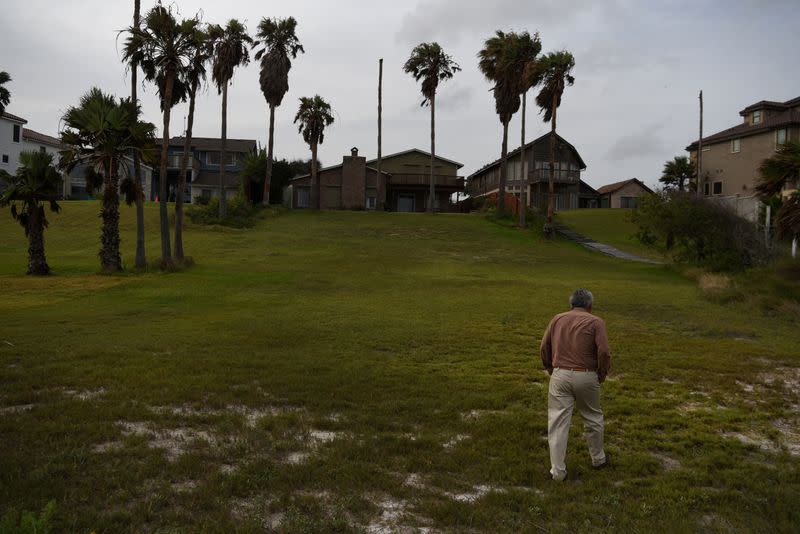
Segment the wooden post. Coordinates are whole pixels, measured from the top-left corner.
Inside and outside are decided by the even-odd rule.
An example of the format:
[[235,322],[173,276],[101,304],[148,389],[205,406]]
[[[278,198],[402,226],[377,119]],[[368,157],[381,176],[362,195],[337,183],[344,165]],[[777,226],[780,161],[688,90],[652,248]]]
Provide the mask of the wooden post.
[[699,109],[700,113],[699,118],[699,137],[696,162],[697,164],[697,189],[696,193],[698,197],[702,195],[702,149],[703,127],[703,94],[701,89],[699,96]]
[[[379,61],[378,99],[378,123],[377,146],[377,163],[376,167],[377,171],[376,188],[380,191],[380,182],[382,178],[381,172],[382,154],[381,148],[382,140],[382,71],[383,61],[382,57]],[[380,199],[380,209],[385,209],[385,206],[387,194],[388,183],[384,183],[384,187],[383,194]]]

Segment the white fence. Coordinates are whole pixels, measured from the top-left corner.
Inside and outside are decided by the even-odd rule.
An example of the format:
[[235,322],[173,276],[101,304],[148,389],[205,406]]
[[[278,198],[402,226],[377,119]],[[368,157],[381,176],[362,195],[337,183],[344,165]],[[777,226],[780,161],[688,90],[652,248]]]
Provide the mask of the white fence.
[[749,197],[740,197],[736,196],[718,197],[710,196],[709,199],[723,205],[741,217],[756,224],[763,223],[760,219],[760,212],[762,204],[760,200],[755,196]]

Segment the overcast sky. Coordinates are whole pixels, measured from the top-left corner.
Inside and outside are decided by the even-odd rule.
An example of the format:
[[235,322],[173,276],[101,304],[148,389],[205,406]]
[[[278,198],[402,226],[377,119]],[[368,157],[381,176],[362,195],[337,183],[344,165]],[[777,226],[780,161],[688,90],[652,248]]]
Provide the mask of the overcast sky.
[[[276,115],[275,156],[309,158],[309,151],[292,123],[299,96],[321,95],[333,105],[336,121],[327,131],[319,155],[324,165],[337,164],[353,145],[370,159],[376,155],[378,57],[384,58],[383,154],[417,147],[429,151],[429,110],[420,106],[419,86],[401,68],[415,44],[436,40],[464,69],[440,88],[437,100],[437,154],[463,163],[464,177],[499,156],[502,131],[487,83],[477,69],[476,53],[495,29],[539,31],[544,51],[568,49],[576,56],[575,85],[566,89],[558,116],[558,132],[577,147],[588,167],[583,179],[595,186],[635,176],[655,185],[665,160],[681,153],[697,136],[697,93],[703,88],[705,99],[705,133],[710,134],[740,122],[738,111],[757,100],[786,100],[800,95],[797,36],[800,8],[797,0],[679,0],[666,2],[611,0],[412,0],[405,2],[345,0],[180,1],[173,3],[185,18],[202,10],[203,21],[221,23],[233,17],[245,22],[252,34],[261,18],[295,16],[306,53],[297,58],[290,73],[290,89]],[[131,24],[133,0],[18,1],[5,0],[0,25],[0,69],[12,74],[10,113],[25,117],[30,128],[56,136],[62,113],[93,85],[120,96],[130,94],[129,74],[121,63],[117,31]],[[229,94],[228,137],[266,140],[267,108],[259,88],[256,62],[236,72]],[[221,97],[211,87],[198,99],[194,135],[219,137]],[[153,85],[139,90],[146,119],[162,126]],[[549,130],[532,104],[528,113],[528,141]],[[174,109],[171,135],[181,134],[187,105]],[[519,112],[510,125],[510,147],[519,146]],[[142,0],[143,13],[155,3]]]

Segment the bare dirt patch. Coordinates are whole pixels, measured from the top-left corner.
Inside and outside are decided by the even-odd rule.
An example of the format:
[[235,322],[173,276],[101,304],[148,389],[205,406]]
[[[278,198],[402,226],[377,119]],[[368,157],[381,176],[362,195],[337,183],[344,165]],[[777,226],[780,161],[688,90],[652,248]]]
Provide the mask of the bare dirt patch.
[[63,390],[63,394],[74,399],[82,401],[86,401],[94,399],[103,395],[106,393],[106,389],[102,387],[91,390],[77,390],[67,389]]
[[34,406],[34,404],[23,404],[21,405],[16,405],[8,406],[0,408],[0,415],[7,415],[18,414],[23,412],[30,411]]
[[784,419],[773,421],[774,426],[782,435],[782,439],[790,454],[796,456],[800,456],[800,427],[799,429],[796,419],[794,422]]
[[458,493],[444,492],[445,495],[456,501],[467,503],[473,503],[479,500],[491,492],[503,493],[507,490],[503,488],[487,485],[477,485],[473,487],[472,491]]
[[503,413],[501,410],[490,410],[474,409],[467,412],[460,413],[462,420],[467,421],[475,421],[484,417],[492,415],[497,415]]
[[761,435],[755,434],[745,434],[737,432],[729,432],[722,434],[724,437],[737,440],[745,445],[754,446],[764,451],[776,453],[779,449],[771,440]]
[[148,423],[140,422],[118,422],[124,436],[137,435],[147,436],[149,440],[148,447],[156,449],[162,449],[165,453],[166,458],[170,461],[174,461],[180,456],[188,451],[195,442],[202,441],[216,446],[217,441],[216,437],[206,431],[183,427],[168,429],[153,429]]
[[466,440],[471,436],[464,434],[457,434],[449,440],[443,444],[443,448],[450,449],[456,446],[460,442]]
[[663,468],[667,471],[671,471],[682,468],[680,461],[667,455],[663,453],[655,452],[651,452],[652,455],[661,462]]

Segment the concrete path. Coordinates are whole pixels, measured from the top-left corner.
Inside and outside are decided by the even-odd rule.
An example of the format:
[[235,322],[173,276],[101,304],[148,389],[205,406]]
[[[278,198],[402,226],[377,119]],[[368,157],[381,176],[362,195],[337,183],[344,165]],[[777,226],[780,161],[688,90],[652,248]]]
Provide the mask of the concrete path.
[[570,229],[559,223],[554,223],[555,232],[560,235],[568,239],[579,243],[588,248],[616,258],[644,263],[655,264],[662,264],[662,262],[645,258],[626,252],[620,250],[612,246],[597,242]]

